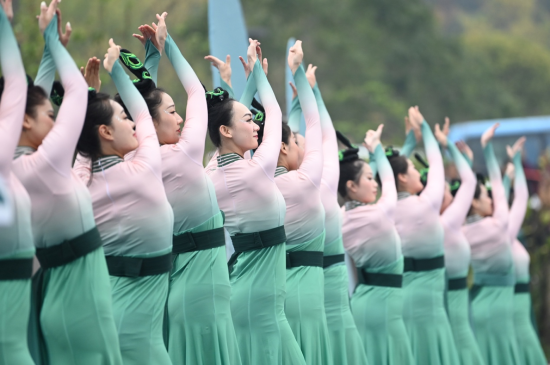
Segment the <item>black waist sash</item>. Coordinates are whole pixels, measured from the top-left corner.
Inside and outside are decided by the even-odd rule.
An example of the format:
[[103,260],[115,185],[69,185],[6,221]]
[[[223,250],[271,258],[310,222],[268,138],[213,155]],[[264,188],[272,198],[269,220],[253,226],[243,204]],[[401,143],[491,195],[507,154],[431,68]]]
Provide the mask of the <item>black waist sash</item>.
[[187,231],[180,235],[173,235],[173,254],[187,253],[190,252],[210,249],[223,246],[225,245],[225,236],[223,227],[217,228],[201,232],[194,233]]
[[302,266],[312,266],[323,267],[323,251],[297,251],[295,252],[287,252],[286,257],[286,265],[287,269]]
[[109,275],[121,277],[132,277],[136,278],[139,277],[159,275],[170,272],[172,268],[173,257],[172,252],[161,256],[146,258],[141,258],[122,256],[106,256],[106,259]]
[[398,274],[372,273],[367,272],[363,269],[357,267],[358,273],[358,278],[359,284],[374,286],[390,287],[397,288],[401,288],[403,276]]
[[7,280],[18,280],[31,279],[32,275],[33,265],[33,257],[29,258],[24,258],[12,259],[0,260],[0,281]]
[[443,255],[432,258],[426,259],[416,259],[409,257],[404,257],[404,272],[416,272],[429,271],[437,269],[444,268],[444,256]]
[[515,294],[526,293],[530,293],[530,283],[516,283],[514,289]]
[[338,263],[345,262],[345,254],[338,254],[336,255],[324,256],[323,261],[323,268],[326,268],[333,265]]
[[467,289],[467,278],[465,277],[460,277],[462,278],[449,279],[448,282],[447,290],[450,291],[460,290]]
[[248,233],[238,233],[231,237],[235,251],[228,263],[230,267],[235,263],[240,253],[244,252],[266,248],[278,245],[286,242],[286,235],[284,226],[280,226],[275,228],[258,232]]
[[42,269],[48,269],[65,265],[77,259],[86,255],[102,246],[102,240],[96,226],[94,228],[73,239],[67,240],[55,246],[44,248],[36,248],[36,255],[39,261]]

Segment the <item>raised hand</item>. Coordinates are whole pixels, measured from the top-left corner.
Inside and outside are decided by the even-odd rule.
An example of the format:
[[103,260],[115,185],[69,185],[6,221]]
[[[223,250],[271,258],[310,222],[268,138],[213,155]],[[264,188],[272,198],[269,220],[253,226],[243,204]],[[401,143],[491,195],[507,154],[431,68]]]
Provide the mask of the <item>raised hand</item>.
[[289,84],[291,87],[293,92],[293,96],[292,99],[294,100],[298,95],[297,89],[293,83],[291,82],[289,82]]
[[120,51],[121,47],[115,44],[112,38],[109,41],[109,49],[108,49],[104,59],[103,64],[106,70],[107,70],[110,74],[115,63],[118,59],[120,55]]
[[155,39],[155,32],[153,28],[151,26],[147,25],[142,25],[137,28],[141,32],[141,36],[140,34],[133,33],[132,36],[137,39],[141,42],[144,47],[146,43],[146,41],[151,39]]
[[516,141],[512,147],[508,146],[506,147],[507,149],[507,153],[509,157],[512,160],[514,158],[515,154],[519,152],[521,153],[523,149],[524,145],[526,141],[526,137],[522,136]]
[[13,20],[14,13],[13,12],[12,0],[0,0],[0,4],[2,7],[7,17],[10,22]]
[[224,62],[217,58],[211,55],[205,57],[205,60],[207,60],[211,62],[212,66],[216,67],[219,70],[221,79],[230,86],[232,86],[231,81],[232,70],[231,67],[231,59],[230,55],[226,55],[226,61]]
[[499,123],[495,123],[495,124],[486,130],[483,134],[481,138],[481,144],[483,148],[485,148],[487,144],[494,136],[496,130],[499,126]]
[[455,143],[459,151],[464,154],[468,157],[470,161],[473,161],[474,156],[473,152],[469,146],[463,141],[459,141]]
[[443,129],[441,129],[439,124],[435,124],[434,135],[435,137],[438,141],[442,147],[446,148],[447,146],[448,141],[447,137],[449,133],[450,125],[450,121],[448,117],[446,117]]
[[296,71],[302,62],[303,58],[302,41],[298,40],[297,40],[295,44],[289,49],[288,62],[288,64],[291,70],[293,75],[294,75]]
[[381,143],[380,140],[384,125],[380,124],[377,129],[376,131],[372,130],[367,131],[366,136],[364,140],[364,144],[365,146],[369,151],[369,152],[373,153],[377,146]]
[[101,85],[101,80],[99,75],[100,67],[100,60],[95,57],[91,57],[86,64],[86,68],[82,67],[80,68],[81,72],[85,79],[89,87],[94,88],[99,93]]
[[514,180],[515,174],[515,167],[513,163],[509,162],[506,164],[505,174],[510,180]]
[[161,15],[157,14],[156,15],[158,21],[158,25],[153,22],[152,25],[155,32],[155,36],[152,40],[154,45],[158,49],[161,54],[164,49],[165,43],[168,33],[167,34],[166,18],[168,14],[167,12],[163,12]]
[[60,41],[64,47],[66,47],[70,39],[72,32],[72,28],[70,22],[67,22],[65,26],[65,32],[63,32],[62,27],[62,16],[61,11],[62,10],[58,9],[56,10],[57,16],[57,24]]
[[52,0],[48,6],[45,1],[42,1],[40,8],[40,15],[36,17],[38,18],[39,28],[42,34],[44,34],[46,28],[49,24],[53,18],[56,13],[59,1],[60,0]]
[[[242,56],[238,56],[243,66],[247,80],[252,71],[255,63],[258,58],[258,53],[261,57],[260,41],[249,39],[249,46],[247,50],[247,61],[244,60]],[[265,60],[265,68],[263,64],[262,65],[267,76],[267,60]]]
[[417,143],[419,143],[422,139],[422,134],[421,130],[419,126],[415,126],[415,128],[414,129],[408,117],[406,116],[404,117],[405,127],[405,135],[408,135],[411,130],[413,130]]
[[416,128],[420,129],[424,119],[423,115],[420,112],[418,106],[414,106],[416,107],[410,107],[408,111],[408,118],[410,122],[413,129]]
[[312,64],[309,64],[307,68],[306,75],[307,78],[309,83],[312,88],[315,86],[316,82],[316,75],[315,73],[317,69],[317,66],[313,66]]

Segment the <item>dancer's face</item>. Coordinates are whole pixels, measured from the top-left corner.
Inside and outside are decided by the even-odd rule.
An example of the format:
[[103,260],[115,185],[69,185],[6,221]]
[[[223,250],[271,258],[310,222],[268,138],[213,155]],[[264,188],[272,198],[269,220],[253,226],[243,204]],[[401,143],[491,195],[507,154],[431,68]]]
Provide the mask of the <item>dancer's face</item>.
[[162,93],[162,101],[158,108],[158,118],[154,120],[154,124],[160,144],[176,144],[179,140],[181,132],[181,128],[180,126],[183,120],[176,110],[174,102],[170,95],[166,93]]
[[363,164],[358,181],[358,184],[350,180],[347,181],[346,185],[349,198],[366,204],[375,202],[376,200],[378,189],[378,185],[373,175],[372,170],[368,164],[363,162]]
[[288,144],[282,143],[281,148],[281,153],[286,152],[286,158],[290,171],[297,170],[300,166],[302,162],[304,153],[303,148],[299,146],[297,138],[298,134],[291,133]]
[[253,116],[249,109],[241,103],[233,101],[233,117],[230,126],[220,126],[220,133],[223,139],[232,144],[244,154],[247,151],[255,149],[258,147],[258,132],[260,128],[253,120]]
[[111,147],[116,151],[118,156],[123,156],[139,147],[134,128],[135,126],[134,122],[129,119],[121,105],[113,100],[109,100],[114,111],[110,126],[100,126],[100,130],[104,127],[108,129],[106,134],[100,132],[100,134],[105,135],[107,140],[111,142]]
[[408,166],[406,174],[399,174],[398,178],[400,186],[399,185],[399,190],[408,192],[413,195],[420,193],[424,187],[421,181],[421,176],[419,172],[414,165],[410,159],[407,159]]
[[447,182],[445,185],[445,188],[443,200],[441,208],[440,213],[442,213],[449,207],[453,200],[453,197],[451,193],[449,184]]
[[475,213],[476,213],[483,217],[487,217],[493,215],[493,203],[491,199],[488,194],[487,189],[484,185],[480,185],[480,195],[478,199],[473,199],[472,203],[472,207]]
[[37,149],[42,143],[44,139],[53,127],[55,122],[54,115],[54,111],[51,102],[46,98],[43,103],[35,107],[33,115],[29,115],[25,114],[23,126],[23,132],[25,135],[27,140],[31,143],[33,148]]

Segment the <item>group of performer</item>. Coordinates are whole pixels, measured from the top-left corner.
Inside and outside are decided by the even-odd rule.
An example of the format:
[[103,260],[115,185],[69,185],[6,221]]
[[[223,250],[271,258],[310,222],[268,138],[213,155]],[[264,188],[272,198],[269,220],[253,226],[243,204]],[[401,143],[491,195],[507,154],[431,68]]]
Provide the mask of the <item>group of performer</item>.
[[[454,145],[447,138],[449,123],[432,131],[417,107],[408,109],[406,145],[399,151],[381,144],[383,125],[366,133],[364,144],[370,153],[370,164],[359,158],[359,149],[335,130],[315,77],[316,66],[304,68],[301,41],[289,49],[288,64],[294,77],[296,95],[287,124],[267,78],[267,64],[257,40],[250,39],[246,60],[241,58],[247,78],[246,90],[238,102],[231,88],[231,65],[212,56],[205,57],[220,70],[222,86],[207,92],[167,30],[165,13],[157,16],[157,23],[141,26],[136,35],[147,51],[144,62],[111,39],[102,64],[119,91],[114,97],[100,91],[100,60],[93,56],[81,73],[65,47],[71,34],[61,32],[59,0],[42,3],[38,23],[45,40],[43,58],[35,81],[26,75],[10,22],[11,0],[0,0],[0,62],[3,76],[0,83],[0,176],[5,180],[13,211],[13,221],[0,229],[0,365],[182,364],[313,365],[542,365],[547,363],[530,318],[529,255],[517,238],[526,210],[528,195],[521,159],[524,137],[508,150],[513,166],[503,181],[491,142],[497,126],[490,127],[481,140],[490,180],[486,182],[471,172],[472,154],[465,144]],[[158,64],[162,53],[166,54],[188,96],[184,122],[177,111],[173,97],[157,85]],[[425,169],[418,171],[409,156],[422,139],[428,161]],[[461,179],[445,180],[442,150],[448,151]],[[207,131],[217,151],[205,168],[203,164]],[[514,200],[508,207],[509,180],[514,180]],[[298,133],[302,114],[306,123],[305,136]],[[468,289],[467,275],[472,266],[474,285]],[[41,269],[33,271],[33,258],[37,258]],[[131,82],[124,67],[137,78]],[[55,118],[52,102],[60,106]],[[349,281],[355,284],[350,300]],[[347,149],[338,151],[338,139]],[[54,82],[56,70],[62,82]]]

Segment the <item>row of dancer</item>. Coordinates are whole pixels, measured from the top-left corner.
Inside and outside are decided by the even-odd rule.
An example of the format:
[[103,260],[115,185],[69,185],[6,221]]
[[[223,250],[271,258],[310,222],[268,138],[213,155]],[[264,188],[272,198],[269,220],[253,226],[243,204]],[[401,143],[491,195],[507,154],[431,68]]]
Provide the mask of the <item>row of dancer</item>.
[[[48,6],[42,5],[39,24],[47,42],[36,85],[29,84],[25,103],[22,65],[7,59],[18,52],[7,18],[3,15],[0,53],[5,80],[1,107],[2,128],[11,128],[6,137],[16,151],[9,170],[2,176],[9,176],[18,212],[15,224],[7,229],[10,239],[4,263],[20,268],[18,281],[5,272],[11,300],[29,304],[29,261],[34,253],[33,238],[42,270],[35,277],[37,298],[33,298],[31,350],[36,363],[68,364],[221,363],[265,364],[469,363],[480,356],[467,351],[459,362],[454,343],[466,327],[464,289],[456,299],[455,314],[448,305],[451,328],[447,323],[444,305],[443,233],[439,221],[439,206],[444,205],[442,162],[432,134],[417,108],[409,110],[414,132],[422,131],[431,168],[425,189],[411,162],[391,151],[384,153],[379,143],[381,130],[368,132],[367,139],[382,182],[382,198],[372,205],[376,198],[375,172],[358,159],[353,148],[338,156],[336,135],[311,68],[307,72],[300,66],[303,56],[299,42],[290,50],[289,65],[294,75],[298,97],[295,105],[302,107],[306,122],[305,140],[282,122],[282,114],[266,78],[267,62],[262,60],[259,42],[251,40],[244,66],[248,75],[247,89],[240,103],[232,99],[228,77],[225,86],[205,94],[203,87],[167,32],[164,13],[153,27],[140,26],[146,53],[145,62],[111,42],[103,64],[120,92],[113,99],[99,92],[99,60],[90,59],[85,83],[63,45],[57,27],[57,0]],[[172,98],[155,84],[160,53],[166,53],[189,96],[183,129]],[[19,327],[2,342],[7,363],[31,363],[24,341],[27,306],[9,304],[5,308],[16,312],[5,325]],[[360,280],[349,308],[342,242],[360,269]],[[49,96],[56,67],[64,87],[54,86],[55,100],[62,103],[54,126]],[[204,170],[202,163],[207,128],[218,152]],[[490,330],[486,337],[499,350],[513,342],[509,331],[503,342]],[[355,226],[349,217],[366,209],[374,214]],[[347,201],[342,215],[337,202],[337,190]],[[397,197],[411,206],[395,211]],[[131,83],[121,63],[138,78]],[[229,65],[209,57],[223,72]],[[225,246],[230,246],[233,252],[227,267]],[[492,213],[473,209],[471,216]],[[511,363],[491,359],[492,347],[487,363]],[[252,100],[257,90],[263,105]],[[470,351],[473,337],[465,330]],[[73,167],[71,151],[79,152]],[[398,220],[391,216],[401,211],[405,215]],[[452,219],[455,230],[461,219]],[[252,114],[250,104],[260,109]]]

